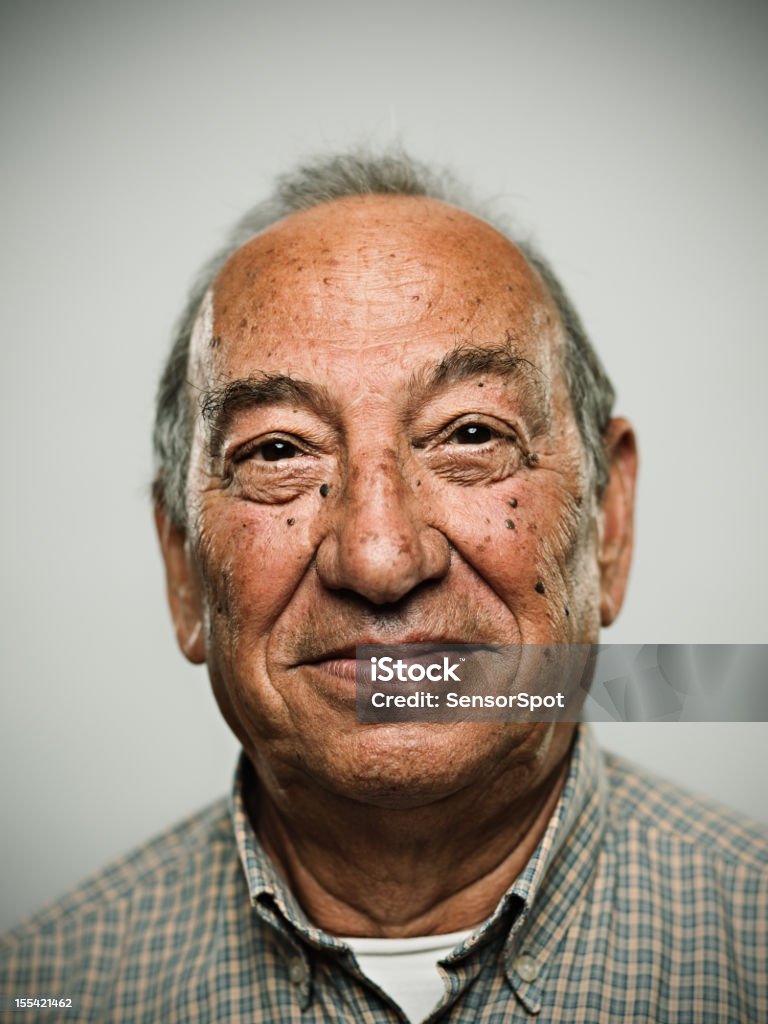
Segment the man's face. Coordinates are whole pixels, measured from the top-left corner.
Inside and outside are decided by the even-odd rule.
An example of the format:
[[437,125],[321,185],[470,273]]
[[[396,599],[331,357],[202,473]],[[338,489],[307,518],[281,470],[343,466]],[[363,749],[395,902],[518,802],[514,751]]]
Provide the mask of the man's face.
[[188,657],[207,662],[219,705],[264,778],[312,780],[327,789],[373,801],[432,799],[453,791],[517,749],[539,750],[554,731],[548,724],[362,725],[355,722],[354,645],[418,641],[528,643],[595,641],[600,621],[602,524],[562,371],[562,329],[546,293],[517,250],[493,229],[457,209],[431,200],[374,196],[338,201],[292,216],[241,247],[222,270],[197,323],[191,359],[191,382],[205,397],[196,425],[188,490],[191,527],[183,550],[168,558],[179,635]]

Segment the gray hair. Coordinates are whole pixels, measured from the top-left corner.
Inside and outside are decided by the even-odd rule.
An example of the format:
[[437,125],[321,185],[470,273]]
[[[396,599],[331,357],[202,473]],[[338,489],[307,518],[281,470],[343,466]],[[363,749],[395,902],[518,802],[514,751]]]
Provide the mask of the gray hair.
[[344,197],[378,194],[428,197],[447,202],[489,222],[514,243],[541,277],[559,313],[565,334],[564,369],[578,429],[581,435],[597,495],[603,492],[609,476],[603,439],[614,402],[614,390],[572,304],[552,268],[527,240],[515,238],[506,227],[484,209],[448,173],[432,169],[399,151],[380,156],[356,151],[315,160],[277,178],[272,196],[247,212],[231,233],[224,247],[204,266],[193,285],[185,308],[177,323],[170,352],[159,383],[153,436],[155,459],[154,497],[178,528],[186,527],[186,488],[195,412],[187,381],[191,336],[204,296],[229,257],[256,234],[293,213]]

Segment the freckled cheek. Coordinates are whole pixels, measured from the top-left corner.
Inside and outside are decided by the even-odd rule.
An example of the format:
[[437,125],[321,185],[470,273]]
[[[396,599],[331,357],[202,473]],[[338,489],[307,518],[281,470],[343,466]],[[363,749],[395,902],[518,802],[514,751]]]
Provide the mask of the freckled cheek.
[[205,580],[211,626],[215,629],[217,621],[229,631],[243,631],[252,640],[268,630],[294,592],[306,570],[313,553],[306,529],[298,518],[287,513],[284,507],[268,510],[260,509],[253,515],[254,506],[246,505],[239,513],[231,512],[218,520],[215,531],[211,532],[201,559],[203,576]]
[[500,595],[510,607],[535,609],[544,604],[548,594],[560,593],[565,586],[556,561],[551,558],[551,543],[547,543],[547,536],[552,533],[550,516],[545,515],[540,502],[529,491],[517,485],[494,489],[494,495],[466,493],[451,501],[447,499],[442,502],[444,513],[441,528],[466,564]]

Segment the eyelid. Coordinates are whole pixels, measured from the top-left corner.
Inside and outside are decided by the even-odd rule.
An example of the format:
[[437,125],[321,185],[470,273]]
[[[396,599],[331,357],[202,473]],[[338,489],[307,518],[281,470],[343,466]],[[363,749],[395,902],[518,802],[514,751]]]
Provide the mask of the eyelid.
[[238,464],[248,458],[264,445],[278,441],[282,441],[292,445],[301,453],[307,455],[312,454],[313,445],[305,439],[300,439],[286,432],[274,431],[243,442],[233,447],[229,452],[225,453],[225,463]]
[[497,434],[499,438],[515,441],[520,439],[519,431],[509,424],[487,414],[479,413],[466,413],[455,418],[441,427],[414,441],[414,447],[425,447],[429,444],[445,440],[462,427],[472,425],[483,426]]

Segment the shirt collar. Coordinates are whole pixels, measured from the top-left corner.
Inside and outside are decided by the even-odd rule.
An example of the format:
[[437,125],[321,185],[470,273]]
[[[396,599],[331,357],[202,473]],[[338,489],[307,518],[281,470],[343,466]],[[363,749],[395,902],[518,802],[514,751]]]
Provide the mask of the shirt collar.
[[246,807],[245,791],[247,785],[253,782],[253,770],[244,752],[241,752],[230,797],[230,810],[238,852],[247,883],[251,905],[266,919],[280,929],[282,922],[286,922],[314,946],[347,951],[344,944],[312,924],[264,848],[253,828]]
[[[605,822],[605,782],[600,753],[591,730],[583,724],[576,729],[567,779],[544,834],[522,873],[504,895],[491,916],[464,944],[461,953],[468,952],[498,928],[502,918],[513,918],[504,950],[505,976],[516,995],[531,1014],[539,1012],[550,959],[564,934],[593,871]],[[346,952],[343,942],[313,926],[265,851],[251,825],[245,806],[245,786],[253,770],[242,752],[237,768],[230,800],[234,833],[253,908],[278,928],[286,922],[314,947]]]
[[583,724],[577,727],[568,775],[560,797],[542,839],[527,865],[509,891],[522,900],[522,909],[511,929],[505,947],[505,971],[510,986],[529,1012],[538,1013],[541,1008],[544,985],[551,960],[573,917],[595,869],[605,826],[606,786],[602,757],[591,729]]

